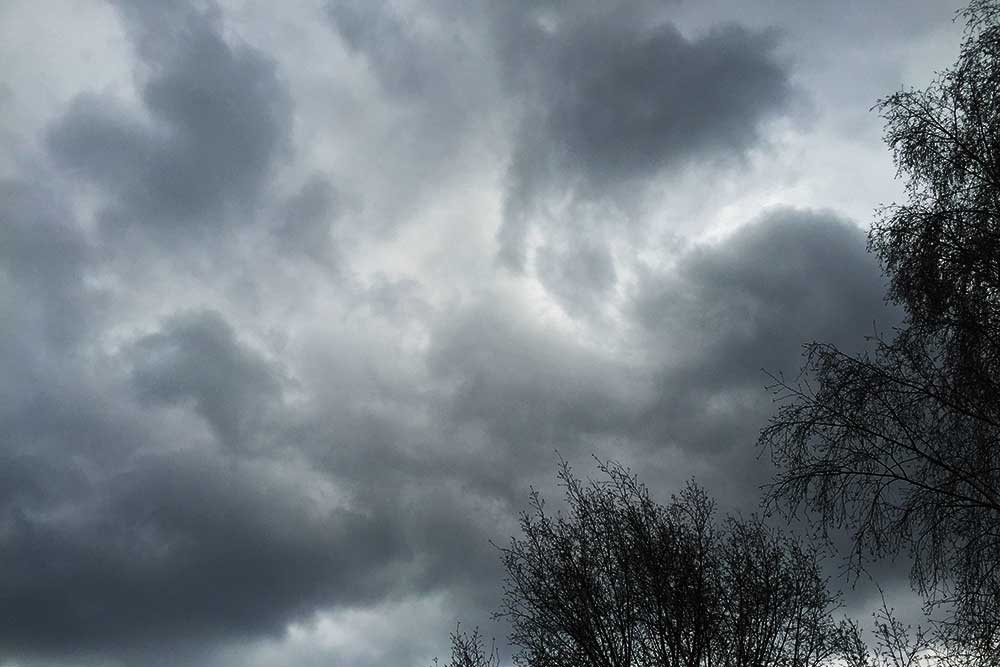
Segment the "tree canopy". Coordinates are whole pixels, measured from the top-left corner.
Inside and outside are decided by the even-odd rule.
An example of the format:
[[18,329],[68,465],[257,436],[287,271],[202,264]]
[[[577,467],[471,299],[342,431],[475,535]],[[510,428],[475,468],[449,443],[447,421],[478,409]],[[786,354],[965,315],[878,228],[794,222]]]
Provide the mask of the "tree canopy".
[[714,502],[701,488],[691,483],[665,506],[652,501],[647,488],[625,469],[615,464],[600,464],[601,479],[583,483],[564,463],[559,476],[565,491],[567,512],[551,514],[538,494],[532,494],[531,509],[521,516],[521,534],[501,550],[507,577],[499,615],[512,625],[511,643],[518,648],[517,662],[534,667],[633,667],[637,666],[688,667],[743,665],[804,667],[824,664],[837,650],[840,627],[832,617],[839,598],[829,592],[816,551],[755,518],[717,517]]
[[906,187],[906,201],[881,208],[869,236],[869,249],[878,255],[889,281],[888,298],[904,308],[904,322],[890,335],[876,335],[869,353],[849,354],[821,341],[807,344],[804,374],[791,382],[777,376],[774,388],[781,406],[758,440],[779,468],[767,497],[790,511],[806,507],[824,528],[846,528],[853,533],[855,565],[867,558],[904,553],[913,557],[912,582],[931,607],[947,612],[937,639],[973,662],[996,665],[1000,656],[1000,317],[1000,2],[975,0],[960,14],[967,27],[957,62],[924,90],[905,90],[886,97],[875,106],[885,122],[885,138]]

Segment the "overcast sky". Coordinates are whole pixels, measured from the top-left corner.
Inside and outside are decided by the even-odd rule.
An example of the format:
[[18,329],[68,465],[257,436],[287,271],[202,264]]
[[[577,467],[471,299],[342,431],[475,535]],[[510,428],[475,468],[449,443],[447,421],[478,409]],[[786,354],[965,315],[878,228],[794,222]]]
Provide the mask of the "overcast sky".
[[[662,500],[693,476],[729,510],[753,512],[770,470],[753,445],[773,406],[762,370],[796,373],[802,341],[820,339],[857,349],[864,335],[893,326],[877,264],[864,250],[873,208],[902,196],[872,103],[903,86],[921,86],[955,59],[960,33],[952,0],[465,1],[398,1],[4,0],[0,5],[0,657],[2,667],[129,665],[420,667],[441,654],[457,619],[504,638],[488,616],[499,600],[500,564],[494,546],[513,534],[530,485],[552,494],[558,452],[587,476],[593,454],[629,464]],[[865,596],[857,591],[849,600],[865,616]]]

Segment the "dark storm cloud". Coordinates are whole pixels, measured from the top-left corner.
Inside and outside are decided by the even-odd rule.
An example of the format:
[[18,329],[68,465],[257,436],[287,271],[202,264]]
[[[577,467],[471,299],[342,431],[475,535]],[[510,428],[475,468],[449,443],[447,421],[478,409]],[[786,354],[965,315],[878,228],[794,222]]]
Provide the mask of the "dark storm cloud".
[[619,188],[654,176],[666,169],[709,159],[737,160],[761,139],[761,124],[786,110],[794,94],[788,70],[776,55],[777,34],[754,31],[735,25],[723,25],[691,39],[669,23],[626,13],[576,17],[568,12],[554,14],[547,20],[527,12],[508,21],[517,28],[508,38],[508,64],[514,84],[523,88],[526,111],[514,150],[504,224],[499,233],[502,257],[514,267],[523,264],[524,238],[537,197],[567,190],[587,199],[616,195]]
[[266,415],[272,406],[280,407],[281,397],[279,379],[272,367],[238,342],[234,331],[222,317],[212,312],[199,312],[179,315],[167,322],[161,331],[141,338],[132,347],[131,354],[135,360],[133,379],[136,395],[140,400],[171,405],[192,403],[196,412],[209,424],[220,441],[231,447],[245,445],[266,426]]
[[[231,326],[215,313],[179,314],[125,348],[124,357],[104,363],[131,367],[122,384],[97,379],[81,365],[62,364],[60,376],[41,376],[34,361],[33,394],[21,395],[0,412],[4,431],[3,478],[12,482],[0,494],[0,561],[6,573],[0,582],[0,614],[11,620],[0,629],[0,654],[18,656],[134,656],[145,663],[144,651],[175,645],[194,651],[232,640],[283,636],[287,624],[325,608],[352,608],[448,587],[479,600],[495,577],[495,560],[484,525],[465,507],[476,492],[449,487],[451,473],[437,462],[419,464],[399,449],[392,430],[359,430],[357,422],[321,421],[319,416],[284,410],[278,371],[240,342]],[[228,447],[220,450],[154,413],[169,405],[176,415],[201,417]],[[311,432],[326,450],[352,449],[327,461],[316,451],[310,460],[302,435]],[[25,378],[4,376],[0,389],[15,394],[8,384]],[[351,457],[358,459],[359,471],[337,467]],[[339,488],[344,500],[331,505],[330,490]],[[250,452],[249,445],[264,438],[269,440]]]
[[48,131],[47,144],[52,157],[73,176],[99,186],[109,199],[105,220],[116,228],[142,228],[160,238],[202,237],[206,229],[238,215],[244,222],[253,212],[255,202],[288,138],[291,103],[273,65],[263,54],[246,45],[227,43],[222,36],[220,21],[214,13],[196,11],[179,2],[122,4],[126,28],[143,65],[138,97],[147,116],[138,115],[109,97],[92,93],[81,95]]
[[[553,446],[585,453],[592,434],[695,449],[725,443],[752,458],[746,423],[764,415],[763,401],[730,405],[731,416],[705,407],[726,404],[732,390],[761,385],[760,365],[794,360],[802,337],[851,337],[879,304],[880,282],[857,229],[824,214],[788,211],[774,214],[714,246],[696,248],[681,258],[676,275],[648,281],[635,309],[651,340],[648,359],[657,359],[656,338],[691,351],[690,357],[656,370],[658,395],[642,390],[648,370],[631,368],[545,330],[497,301],[486,301],[439,325],[429,362],[435,376],[452,388],[444,393],[355,385],[345,406],[318,403],[304,412],[285,407],[280,369],[252,350],[218,313],[190,312],[172,317],[124,348],[124,385],[98,384],[75,366],[73,378],[40,377],[42,392],[33,409],[26,401],[4,423],[16,426],[17,443],[7,443],[8,471],[21,481],[4,496],[2,612],[15,620],[0,630],[0,648],[13,655],[140,655],[159,646],[209,647],[239,638],[280,637],[287,623],[324,608],[346,608],[447,589],[465,605],[455,615],[476,615],[496,601],[498,560],[487,540],[498,539],[496,515],[482,513],[493,502],[505,517],[522,501],[516,479],[518,471],[554,461]],[[221,441],[244,445],[266,432],[268,441],[255,449],[231,447],[219,451],[157,432],[152,414],[164,408],[204,419]],[[412,433],[405,420],[384,407],[416,400],[441,421],[434,432],[452,440],[433,457],[408,451],[428,434]],[[295,462],[346,492],[346,506],[323,507],[307,482],[275,473]],[[489,435],[489,456],[469,452],[461,428],[472,423]],[[738,503],[751,493],[731,480],[725,498]],[[720,478],[732,470],[731,459],[721,463]],[[361,405],[381,405],[365,417]],[[86,402],[87,393],[99,394],[103,400]]]
[[[512,495],[462,451],[466,445],[456,438],[447,457],[432,459],[407,454],[406,425],[389,416],[382,426],[334,417],[326,422],[292,413],[281,414],[280,372],[248,347],[219,315],[202,312],[176,316],[126,347],[127,387],[89,384],[84,372],[71,379],[44,378],[44,402],[18,409],[19,448],[8,445],[9,472],[21,481],[4,500],[4,614],[14,620],[0,632],[0,647],[12,655],[136,655],[163,646],[207,647],[238,638],[280,636],[286,624],[322,608],[345,608],[445,588],[469,604],[454,614],[489,606],[497,589],[497,556],[488,543],[495,520],[486,520],[471,498]],[[870,293],[871,266],[858,231],[824,215],[786,212],[770,218],[714,247],[694,250],[683,258],[676,278],[651,284],[637,311],[653,335],[662,328],[665,340],[695,334],[674,324],[703,307],[707,315],[693,325],[710,341],[686,366],[663,370],[662,397],[654,409],[670,413],[655,435],[678,443],[710,434],[718,415],[700,410],[701,400],[725,395],[727,387],[759,382],[758,363],[726,367],[743,356],[765,358],[772,347],[784,347],[791,359],[803,334],[849,331],[852,298]],[[515,313],[486,302],[440,327],[431,366],[456,388],[427,405],[457,424],[478,423],[501,445],[494,454],[506,474],[551,458],[552,445],[577,449],[589,434],[633,435],[644,400],[631,384],[630,371],[565,339],[554,338]],[[170,434],[144,433],[155,421],[128,418],[114,402],[142,398],[148,411],[167,404],[205,418],[222,440],[245,441],[260,412],[269,413],[294,449],[304,452],[303,431],[316,441],[316,470],[333,481],[343,478],[352,490],[350,508],[320,510],[303,485],[267,474],[276,458],[214,454],[179,443],[170,448]],[[698,398],[677,409],[668,387],[688,388]],[[73,274],[52,278],[54,295],[76,280]],[[796,279],[807,269],[816,269],[812,287]],[[769,333],[783,321],[790,332],[776,340]],[[735,429],[724,437],[745,446]],[[107,399],[86,402],[88,391]]]
[[418,14],[390,4],[335,0],[325,5],[332,26],[349,53],[357,55],[379,84],[389,103],[407,112],[406,145],[419,151],[420,172],[405,177],[418,179],[454,163],[453,147],[472,131],[487,137],[501,129],[514,133],[495,152],[510,152],[505,181],[504,223],[498,233],[501,257],[509,267],[524,266],[526,234],[542,215],[536,204],[571,193],[574,198],[634,203],[645,186],[668,171],[694,163],[736,163],[761,142],[764,123],[788,111],[795,95],[788,64],[778,56],[779,35],[775,30],[754,30],[729,22],[689,36],[667,20],[675,6],[631,1],[622,4],[533,2],[515,4],[434,2]]
[[[647,275],[639,284],[630,313],[641,333],[638,354],[645,362],[632,365],[531,324],[494,302],[484,302],[437,329],[430,358],[432,371],[454,387],[446,399],[448,419],[479,425],[503,448],[530,458],[557,447],[572,451],[590,446],[592,436],[624,438],[637,448],[680,448],[691,456],[726,467],[728,456],[753,459],[755,434],[772,409],[764,371],[794,373],[799,369],[802,342],[815,339],[834,342],[846,349],[859,349],[875,324],[887,332],[899,319],[883,302],[884,285],[876,260],[866,252],[865,234],[854,225],[829,213],[785,208],[771,212],[716,244],[694,246],[682,253],[669,273]],[[591,289],[593,280],[584,264],[576,277],[561,276],[566,289]]]
[[635,301],[635,315],[654,339],[663,334],[671,347],[650,352],[665,361],[656,375],[657,399],[646,407],[637,422],[641,439],[680,447],[694,456],[717,460],[718,479],[711,482],[749,500],[756,495],[755,486],[767,480],[768,468],[752,464],[755,436],[775,407],[764,387],[769,381],[764,371],[794,377],[801,365],[801,345],[808,340],[830,341],[847,350],[862,349],[865,337],[877,330],[887,332],[899,321],[899,314],[883,302],[884,282],[875,258],[867,252],[864,232],[852,224],[826,212],[786,209],[771,212],[717,244],[689,249],[669,276],[648,279]]
[[396,557],[409,555],[400,540],[398,523],[344,510],[324,514],[311,508],[307,498],[261,474],[250,462],[239,464],[192,452],[136,458],[127,469],[105,480],[83,506],[39,516],[13,514],[7,522],[2,555],[5,576],[0,586],[5,623],[0,633],[0,648],[57,655],[68,650],[121,650],[136,646],[265,634],[280,635],[289,619],[310,614],[319,604],[352,604],[379,598],[393,577],[378,581]]
[[551,61],[541,63],[545,79],[538,85],[544,92],[543,145],[522,143],[515,170],[540,161],[544,150],[554,150],[567,161],[565,166],[583,171],[585,188],[601,188],[704,152],[741,152],[758,141],[760,120],[783,108],[791,93],[787,73],[774,56],[775,34],[749,31],[736,25],[720,28],[690,41],[670,24],[647,30],[636,27],[612,29],[606,26],[583,26],[577,33],[564,37],[556,32]]
[[[884,285],[876,260],[867,252],[864,231],[831,213],[782,208],[771,212],[715,244],[693,246],[681,252],[670,270],[646,275],[638,285],[630,315],[640,334],[631,354],[642,362],[630,364],[530,323],[498,302],[485,301],[437,329],[430,358],[432,371],[452,386],[441,402],[448,420],[482,429],[491,445],[488,470],[465,469],[462,474],[517,504],[516,491],[492,480],[489,469],[515,476],[537,475],[539,460],[553,464],[553,448],[575,459],[590,452],[614,455],[602,442],[616,441],[622,456],[680,457],[725,505],[753,512],[770,470],[766,462],[756,460],[755,436],[773,409],[764,370],[795,375],[799,368],[802,342],[813,339],[835,342],[844,349],[859,349],[874,326],[888,332],[900,316],[883,302]],[[564,277],[565,289],[589,289],[590,276]]]
[[779,208],[765,214],[718,243],[691,247],[681,258],[675,272],[661,282],[649,280],[635,300],[636,317],[648,330],[684,331],[682,348],[701,365],[711,364],[713,381],[723,386],[746,374],[752,365],[778,370],[788,370],[789,349],[797,355],[801,342],[820,338],[851,349],[862,342],[876,320],[884,331],[898,321],[884,303],[884,280],[875,257],[867,252],[865,231],[830,212]]
[[[325,50],[303,52],[369,70],[372,83],[340,72],[287,70],[289,86],[269,53],[241,42],[233,32],[260,19],[267,3],[252,3],[228,24],[216,6],[178,0],[120,1],[115,5],[132,50],[136,99],[90,91],[75,97],[43,134],[39,173],[54,163],[54,177],[0,181],[0,617],[0,662],[79,664],[287,664],[282,651],[313,650],[286,634],[290,622],[308,629],[318,613],[350,615],[413,599],[444,615],[442,642],[456,617],[485,620],[501,589],[497,544],[514,531],[528,482],[553,482],[557,448],[576,464],[594,453],[650,464],[636,472],[663,498],[692,472],[725,504],[752,511],[769,470],[752,445],[772,406],[760,368],[795,373],[802,341],[814,338],[857,348],[874,321],[885,331],[898,317],[881,304],[882,282],[859,229],[828,212],[775,210],[720,241],[679,251],[663,271],[642,268],[651,252],[635,253],[646,222],[621,211],[641,188],[693,165],[724,169],[767,141],[765,123],[788,111],[795,95],[779,34],[716,21],[733,15],[726,6],[683,33],[675,4],[658,2],[416,3],[330,1],[317,16]],[[315,81],[331,86],[335,120],[302,133],[318,140],[316,155],[291,155],[292,90],[307,91],[299,110],[315,111]],[[506,201],[501,253],[515,267],[525,259],[525,233],[540,231],[530,277],[491,274],[493,212],[481,210]],[[268,222],[223,250],[213,245],[192,280],[180,245],[268,217]],[[368,223],[412,226],[396,239],[368,239],[355,250],[339,244],[362,207]],[[308,37],[297,8],[251,34],[268,46]],[[153,240],[134,263],[109,260],[122,232]],[[412,664],[408,634],[389,636],[381,664]],[[269,658],[226,658],[264,638],[280,648]],[[358,151],[357,184],[337,173],[342,146]],[[467,214],[479,238],[454,237]],[[503,193],[488,190],[509,161]],[[292,173],[273,178],[288,155]]]
[[78,382],[78,375],[86,372],[86,351],[82,344],[93,332],[103,301],[85,286],[91,251],[67,203],[55,191],[23,182],[3,180],[0,184],[0,306],[0,434],[0,468],[4,480],[0,485],[0,514],[22,499],[30,508],[43,501],[54,488],[72,495],[84,479],[78,461],[64,456],[65,442],[73,441],[74,451],[87,456],[96,453],[102,441],[116,442],[114,425],[102,416],[104,397],[92,394]]
[[[123,346],[121,354],[92,366],[61,341],[48,350],[37,335],[46,328],[24,320],[0,345],[0,427],[4,434],[0,472],[0,615],[10,620],[0,628],[0,655],[77,661],[112,658],[162,665],[163,651],[197,660],[214,647],[230,642],[282,637],[289,622],[306,621],[320,608],[349,609],[447,588],[475,606],[493,593],[497,563],[484,522],[467,508],[478,491],[451,486],[454,471],[441,461],[421,461],[402,450],[401,423],[365,429],[360,420],[329,418],[330,406],[317,405],[304,413],[284,407],[282,370],[241,341],[232,325],[215,312],[192,311],[166,318],[157,330]],[[58,307],[80,283],[82,245],[50,200],[9,185],[4,248],[18,251],[0,256],[4,290],[15,287],[20,317]],[[192,417],[206,421],[223,450],[176,423]],[[346,500],[330,505],[329,493],[338,487]],[[42,260],[58,264],[38,275]],[[305,433],[316,442],[310,451]]]
[[[760,486],[773,473],[766,459],[757,459],[756,434],[774,409],[763,369],[794,375],[801,365],[801,343],[813,339],[833,342],[847,350],[863,348],[866,333],[891,330],[901,315],[883,301],[884,281],[875,258],[867,252],[864,231],[833,213],[800,209],[772,210],[719,242],[688,247],[666,273],[647,275],[639,285],[631,315],[644,333],[643,366],[631,366],[605,358],[593,350],[528,325],[493,301],[484,302],[440,329],[435,339],[431,368],[455,384],[445,403],[449,420],[484,428],[499,462],[487,463],[514,476],[538,475],[540,461],[554,467],[553,447],[579,463],[578,472],[590,474],[584,457],[591,452],[657,462],[636,472],[664,499],[673,490],[662,480],[694,474],[728,511],[759,512]],[[850,581],[837,579],[834,586],[847,588],[848,600],[856,609],[871,602],[865,589],[849,590]],[[881,583],[900,586],[906,571],[877,565]],[[523,501],[514,489],[496,489],[515,508]],[[489,484],[489,474],[464,471],[463,478]],[[618,450],[599,449],[603,437],[617,441]]]

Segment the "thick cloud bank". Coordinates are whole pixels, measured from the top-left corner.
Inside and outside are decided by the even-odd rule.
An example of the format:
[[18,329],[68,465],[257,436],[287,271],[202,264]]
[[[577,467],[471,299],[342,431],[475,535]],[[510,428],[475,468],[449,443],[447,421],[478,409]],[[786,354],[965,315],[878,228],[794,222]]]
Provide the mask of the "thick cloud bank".
[[945,30],[935,9],[919,12],[894,50],[880,21],[863,31],[847,14],[822,35],[806,31],[797,3],[768,3],[752,16],[684,3],[393,3],[118,2],[85,6],[68,0],[48,5],[17,1],[0,8],[0,58],[9,74],[0,100],[0,332],[0,665],[423,665],[442,650],[456,619],[485,625],[500,593],[497,545],[513,533],[530,486],[552,493],[557,451],[586,475],[593,454],[631,464],[661,498],[695,475],[728,508],[752,509],[769,470],[752,445],[772,407],[761,369],[795,373],[803,340],[826,339],[850,347],[895,322],[856,212],[895,190],[855,191],[856,175],[874,183],[891,173],[878,150],[878,121],[858,112],[843,64],[815,56],[857,42],[890,89],[899,72],[929,68]]

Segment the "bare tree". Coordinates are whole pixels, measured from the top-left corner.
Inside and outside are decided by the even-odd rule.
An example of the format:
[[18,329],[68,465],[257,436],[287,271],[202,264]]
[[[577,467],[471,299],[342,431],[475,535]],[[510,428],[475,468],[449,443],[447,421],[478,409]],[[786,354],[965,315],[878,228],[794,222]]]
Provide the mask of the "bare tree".
[[[500,663],[499,656],[494,642],[491,642],[488,650],[484,639],[477,627],[470,633],[463,631],[458,625],[450,637],[451,643],[451,659],[443,667],[499,667]],[[433,663],[437,666],[438,662],[436,658]]]
[[768,498],[791,511],[805,506],[825,528],[848,528],[854,535],[853,563],[902,551],[913,555],[912,582],[932,608],[948,611],[948,620],[937,628],[937,641],[973,662],[1000,663],[1000,351],[1000,4],[995,0],[975,0],[961,15],[968,25],[957,63],[925,90],[900,91],[877,103],[900,176],[906,180],[907,202],[882,208],[869,236],[869,248],[879,256],[890,282],[889,298],[904,308],[906,319],[893,336],[875,336],[871,352],[854,356],[822,342],[807,344],[804,374],[792,382],[776,376],[774,389],[782,405],[759,439],[780,470]]
[[742,665],[821,665],[839,653],[838,630],[830,613],[837,604],[837,596],[831,594],[820,568],[821,558],[815,549],[768,527],[755,517],[749,520],[728,518],[726,536],[721,545],[721,564],[720,573],[725,599],[722,609],[723,622],[717,638],[717,661],[709,664]]
[[838,651],[838,627],[832,617],[838,598],[828,592],[817,553],[755,519],[732,518],[718,522],[713,501],[696,485],[690,484],[665,507],[651,500],[647,489],[629,472],[616,464],[599,465],[604,477],[597,481],[581,482],[564,463],[559,474],[568,508],[565,513],[550,514],[538,493],[531,494],[531,509],[521,517],[522,534],[501,551],[507,576],[500,615],[512,626],[511,643],[520,649],[516,661],[534,667],[636,667],[771,666],[804,667],[823,664]]

